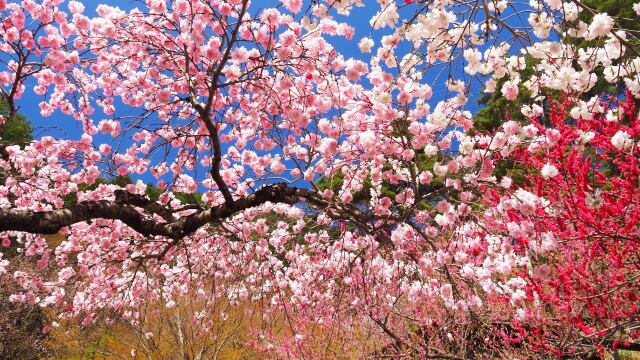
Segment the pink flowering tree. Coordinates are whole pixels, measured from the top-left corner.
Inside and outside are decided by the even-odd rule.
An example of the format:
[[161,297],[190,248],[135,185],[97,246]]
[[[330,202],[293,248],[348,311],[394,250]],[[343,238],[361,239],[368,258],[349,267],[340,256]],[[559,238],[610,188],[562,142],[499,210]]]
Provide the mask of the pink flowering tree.
[[[484,0],[473,4],[456,1],[281,1],[281,6],[265,9],[247,0],[149,0],[128,11],[99,4],[96,17],[85,16],[85,3],[57,0],[1,2],[0,88],[13,116],[24,97],[38,97],[42,117],[83,126],[79,140],[44,135],[26,146],[4,145],[0,162],[0,233],[4,246],[16,246],[46,272],[17,271],[12,274],[20,289],[10,299],[54,308],[62,318],[77,317],[90,324],[108,308],[135,322],[144,303],[160,300],[170,308],[174,299],[188,293],[207,299],[227,298],[232,304],[259,302],[265,319],[285,316],[288,330],[279,334],[265,327],[251,328],[255,346],[279,357],[324,357],[327,353],[313,341],[322,329],[336,336],[364,335],[343,354],[457,357],[526,355],[535,352],[591,352],[599,342],[618,336],[637,321],[637,308],[618,309],[634,301],[637,290],[636,252],[635,191],[627,175],[637,174],[634,125],[618,125],[621,108],[607,106],[599,96],[585,96],[598,79],[626,84],[628,105],[640,94],[637,34],[621,28],[618,21],[577,1],[552,0],[527,4]],[[491,134],[474,130],[471,101],[480,91],[501,92],[509,102],[523,96],[528,99],[520,111],[533,122],[526,125],[507,119]],[[530,171],[525,183],[494,174],[499,161],[513,161]],[[355,14],[366,4],[375,13],[366,27],[356,27]],[[550,113],[547,95],[566,99],[572,107]],[[143,178],[153,178],[161,193],[157,200],[147,197]],[[137,180],[122,187],[97,180],[124,175]],[[593,128],[596,143],[587,148],[575,136]],[[356,44],[361,53],[339,53],[335,40]],[[176,193],[202,194],[198,204],[182,204]],[[569,321],[580,333],[544,333]],[[53,247],[42,235],[60,233],[65,239]],[[604,205],[606,216],[598,217],[585,201]],[[597,221],[592,231],[575,222],[583,219]],[[590,14],[590,23],[581,22],[579,14]],[[596,125],[604,115],[612,124]],[[589,40],[587,49],[574,44]],[[327,178],[335,187],[322,187]],[[608,238],[604,251],[596,248]],[[3,257],[0,272],[9,265]]]

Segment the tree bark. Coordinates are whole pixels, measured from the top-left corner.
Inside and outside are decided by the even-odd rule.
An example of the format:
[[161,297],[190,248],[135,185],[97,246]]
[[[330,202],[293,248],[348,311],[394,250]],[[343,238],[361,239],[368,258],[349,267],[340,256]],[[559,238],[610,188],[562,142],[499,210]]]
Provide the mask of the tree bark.
[[49,234],[55,234],[62,228],[73,224],[98,218],[120,220],[137,232],[145,236],[163,236],[174,239],[179,239],[191,234],[201,227],[213,221],[230,217],[237,212],[261,205],[268,202],[294,204],[305,198],[314,197],[314,193],[306,189],[292,188],[283,183],[264,186],[252,194],[238,199],[231,204],[227,203],[194,213],[170,222],[159,222],[133,208],[142,205],[138,196],[125,196],[121,193],[116,194],[116,201],[103,200],[99,201],[86,201],[63,209],[41,212],[13,209],[0,209],[0,231],[21,231],[30,233]]

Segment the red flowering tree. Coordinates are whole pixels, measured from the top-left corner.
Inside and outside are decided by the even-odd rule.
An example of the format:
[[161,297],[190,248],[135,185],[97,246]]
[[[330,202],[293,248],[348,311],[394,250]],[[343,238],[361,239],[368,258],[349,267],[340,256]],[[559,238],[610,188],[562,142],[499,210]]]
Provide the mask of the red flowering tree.
[[552,102],[549,112],[531,120],[544,135],[516,153],[514,163],[529,171],[519,191],[524,191],[516,200],[526,202],[528,197],[536,196],[547,200],[534,211],[518,211],[496,191],[490,196],[502,215],[504,229],[509,232],[529,257],[527,280],[528,284],[527,294],[537,309],[530,315],[541,321],[539,325],[526,326],[524,321],[520,326],[542,347],[560,354],[615,347],[639,336],[638,306],[640,266],[638,259],[639,188],[638,183],[640,173],[637,142],[640,129],[637,102],[628,91],[623,101],[613,98],[599,100],[593,107],[594,112],[585,118],[572,119],[569,112],[574,104],[570,101]]

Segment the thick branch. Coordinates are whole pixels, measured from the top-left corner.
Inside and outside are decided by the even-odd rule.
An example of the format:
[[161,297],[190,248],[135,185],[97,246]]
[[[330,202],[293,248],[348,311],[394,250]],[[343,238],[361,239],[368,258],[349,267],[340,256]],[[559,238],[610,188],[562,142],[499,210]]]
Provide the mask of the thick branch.
[[[214,153],[212,164],[212,168],[211,173],[213,179],[218,186],[223,195],[224,199],[227,204],[232,204],[234,201],[230,191],[228,187],[220,174],[220,165],[222,160],[220,140],[218,134],[218,129],[217,125],[210,125],[212,126],[206,125],[209,129]],[[210,119],[209,121],[205,123],[211,123]]]
[[174,239],[179,239],[193,233],[201,227],[213,221],[227,218],[240,211],[261,205],[267,202],[294,204],[302,198],[313,197],[313,193],[307,189],[290,188],[285,184],[275,184],[263,187],[251,195],[239,199],[231,204],[227,203],[183,217],[175,221],[162,223],[149,218],[138,211],[128,203],[122,201],[121,195],[117,201],[86,201],[64,209],[42,212],[36,212],[28,210],[6,209],[0,210],[0,231],[21,231],[30,233],[49,234],[55,234],[62,228],[73,224],[98,218],[120,220],[137,232],[145,236],[163,236]]
[[[234,201],[230,191],[220,174],[220,167],[222,156],[217,124],[213,123],[210,114],[215,93],[218,88],[218,82],[224,68],[230,57],[232,48],[234,47],[242,22],[248,6],[248,1],[244,0],[242,3],[242,7],[238,16],[238,20],[232,31],[231,38],[227,45],[225,52],[214,73],[209,90],[207,102],[203,107],[196,102],[195,106],[206,127],[209,132],[212,143],[214,156],[213,157],[211,173],[213,179],[224,197],[226,204],[231,205]],[[194,95],[192,102],[197,98]]]
[[156,214],[160,216],[168,222],[172,222],[176,220],[174,216],[172,211],[166,208],[158,202],[153,201],[145,196],[136,194],[132,194],[125,190],[116,190],[114,192],[116,203],[126,204],[131,205],[142,208],[148,212]]

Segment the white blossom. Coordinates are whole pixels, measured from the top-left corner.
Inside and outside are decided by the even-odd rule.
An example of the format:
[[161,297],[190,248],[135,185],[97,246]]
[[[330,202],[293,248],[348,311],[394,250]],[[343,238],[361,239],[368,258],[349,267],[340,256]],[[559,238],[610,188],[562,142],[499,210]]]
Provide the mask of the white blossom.
[[616,149],[621,150],[631,145],[632,141],[629,134],[623,130],[619,130],[611,139],[611,142]]
[[592,21],[588,28],[588,34],[584,37],[588,40],[595,39],[595,38],[608,35],[611,31],[614,24],[613,20],[610,16],[605,13],[599,13],[594,16]]
[[554,177],[558,175],[558,169],[553,165],[548,163],[546,164],[545,164],[541,170],[541,175],[547,180]]

